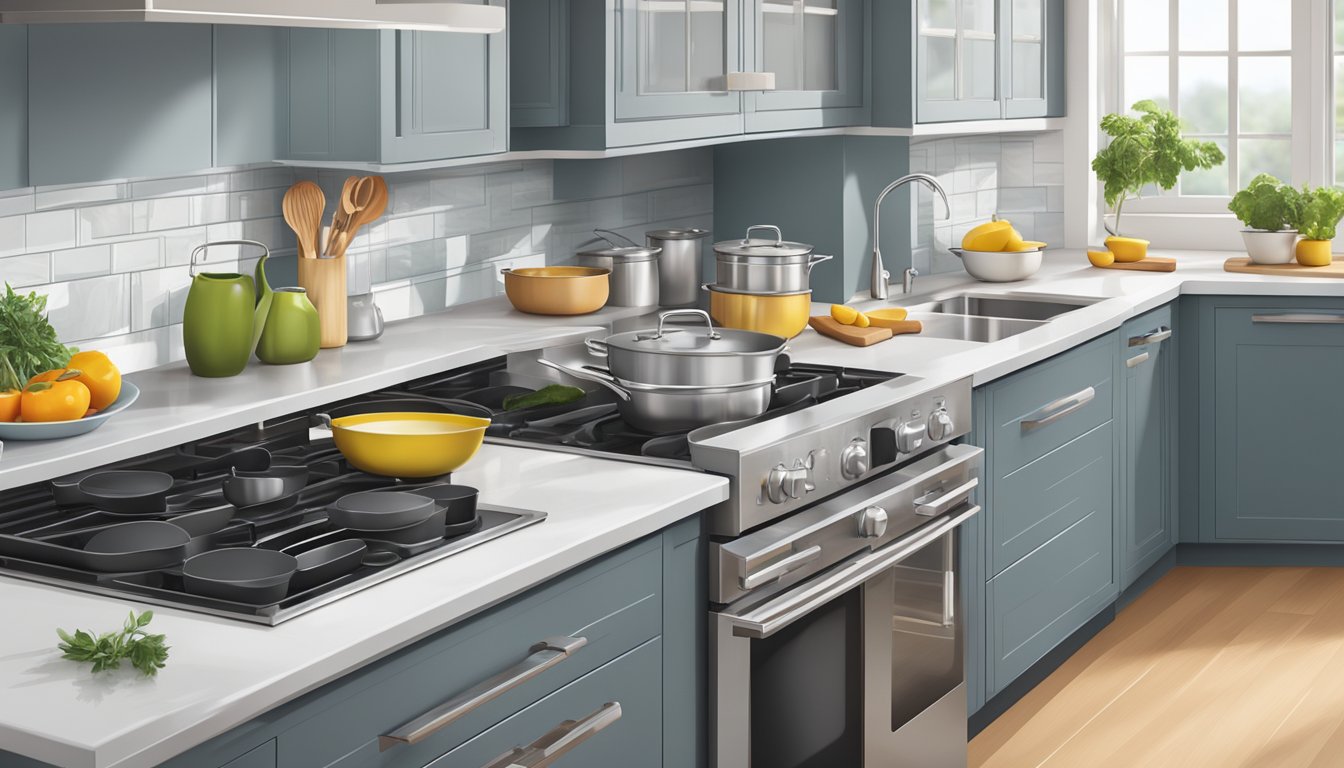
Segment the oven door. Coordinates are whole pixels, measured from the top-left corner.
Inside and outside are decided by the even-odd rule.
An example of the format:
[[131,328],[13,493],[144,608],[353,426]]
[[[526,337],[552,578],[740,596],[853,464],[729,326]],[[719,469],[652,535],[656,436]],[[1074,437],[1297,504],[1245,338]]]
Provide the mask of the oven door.
[[879,550],[858,557],[747,610],[712,612],[713,758],[717,768],[834,768],[841,766],[879,768],[963,768],[966,764],[966,714],[962,624],[958,607],[957,558],[959,526],[981,510],[968,502]]

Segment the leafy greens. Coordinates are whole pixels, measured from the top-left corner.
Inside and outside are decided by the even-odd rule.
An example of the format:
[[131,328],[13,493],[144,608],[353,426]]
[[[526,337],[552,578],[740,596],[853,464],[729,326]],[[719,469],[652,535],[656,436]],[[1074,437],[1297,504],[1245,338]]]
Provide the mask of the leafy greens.
[[1332,240],[1335,236],[1338,223],[1344,216],[1344,191],[1334,187],[1320,187],[1313,189],[1304,186],[1301,196],[1302,202],[1295,226],[1303,238],[1310,240]]
[[25,382],[38,373],[66,366],[75,350],[61,344],[46,315],[47,297],[36,293],[22,294],[16,292],[6,282],[4,295],[0,295],[0,356],[8,360],[21,380]]
[[1250,229],[1274,232],[1293,226],[1300,214],[1304,199],[1296,189],[1271,175],[1262,173],[1256,176],[1247,187],[1236,194],[1227,207]]
[[150,634],[144,629],[153,618],[153,611],[146,611],[138,616],[131,611],[120,632],[107,632],[95,637],[89,632],[78,630],[72,635],[59,628],[56,632],[62,641],[58,646],[63,658],[75,661],[92,663],[94,673],[119,668],[121,660],[129,660],[134,668],[146,676],[152,677],[166,665],[169,649],[162,634]]

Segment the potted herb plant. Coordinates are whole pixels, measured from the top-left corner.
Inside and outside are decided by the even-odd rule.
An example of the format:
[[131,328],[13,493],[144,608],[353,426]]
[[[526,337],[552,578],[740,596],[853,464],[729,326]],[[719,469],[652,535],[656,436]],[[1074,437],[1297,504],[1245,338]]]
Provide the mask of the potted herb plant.
[[1344,216],[1344,191],[1328,186],[1312,189],[1304,186],[1301,195],[1301,202],[1295,222],[1301,238],[1296,245],[1296,259],[1302,266],[1327,266],[1332,262],[1331,242],[1335,236],[1338,223]]
[[1256,176],[1247,186],[1233,197],[1228,207],[1247,228],[1241,231],[1250,261],[1261,264],[1285,264],[1293,261],[1298,234],[1294,228],[1302,203],[1302,195],[1294,188],[1271,175],[1262,173]]
[[1107,238],[1106,245],[1120,261],[1137,261],[1146,255],[1147,240],[1120,237],[1120,222],[1124,203],[1131,197],[1138,197],[1145,187],[1153,184],[1167,191],[1174,187],[1182,171],[1213,168],[1224,162],[1225,156],[1216,143],[1183,138],[1178,117],[1149,99],[1133,104],[1132,110],[1137,116],[1111,113],[1103,117],[1099,127],[1112,139],[1092,160],[1092,168],[1104,186],[1104,198],[1115,219],[1114,228],[1103,218],[1103,223],[1111,236]]

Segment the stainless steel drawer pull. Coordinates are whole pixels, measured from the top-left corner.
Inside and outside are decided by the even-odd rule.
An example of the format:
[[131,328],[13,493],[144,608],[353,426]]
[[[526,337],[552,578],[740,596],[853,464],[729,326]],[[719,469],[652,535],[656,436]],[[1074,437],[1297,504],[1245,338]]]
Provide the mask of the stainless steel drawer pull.
[[1082,408],[1093,400],[1096,395],[1095,389],[1090,386],[1077,393],[1060,399],[1044,406],[1027,418],[1021,421],[1021,430],[1026,433],[1051,424]]
[[416,744],[469,713],[560,663],[586,644],[586,637],[553,637],[536,644],[529,649],[529,656],[517,665],[487,679],[437,707],[402,725],[390,733],[379,735],[379,751],[384,751],[401,744]]
[[1128,368],[1134,368],[1146,362],[1150,359],[1150,353],[1145,352],[1130,358],[1126,359],[1125,363]]
[[1139,336],[1131,337],[1128,340],[1128,346],[1132,347],[1156,344],[1160,343],[1169,339],[1173,336],[1173,332],[1171,328],[1166,326],[1159,326],[1156,330]]
[[818,545],[813,545],[779,560],[760,570],[743,577],[740,581],[743,589],[749,590],[775,580],[792,571],[820,557],[823,549]]
[[1258,315],[1252,315],[1252,322],[1259,324],[1344,324],[1344,315],[1324,314],[1289,313],[1284,314]]
[[968,500],[970,494],[979,484],[979,477],[974,477],[968,482],[932,499],[928,498],[931,494],[915,499],[915,513],[922,516],[938,516]]
[[595,712],[580,720],[566,720],[527,747],[516,747],[491,761],[483,768],[544,768],[551,765],[562,756],[583,743],[600,731],[611,725],[622,717],[622,709],[619,702],[608,702]]

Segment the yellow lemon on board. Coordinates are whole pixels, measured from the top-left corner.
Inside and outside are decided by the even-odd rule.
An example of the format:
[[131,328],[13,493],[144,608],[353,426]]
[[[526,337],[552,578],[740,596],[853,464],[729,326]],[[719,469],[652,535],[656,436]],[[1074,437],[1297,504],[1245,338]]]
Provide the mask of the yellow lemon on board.
[[1116,259],[1113,253],[1109,251],[1093,250],[1089,249],[1087,253],[1088,259],[1093,266],[1100,267],[1107,267],[1115,263]]
[[1105,243],[1106,248],[1114,255],[1116,261],[1124,263],[1130,263],[1143,260],[1147,255],[1149,241],[1137,238],[1111,236],[1106,238]]
[[882,309],[873,310],[867,313],[869,320],[875,319],[893,322],[898,322],[905,321],[908,316],[908,310],[901,308],[886,308]]

